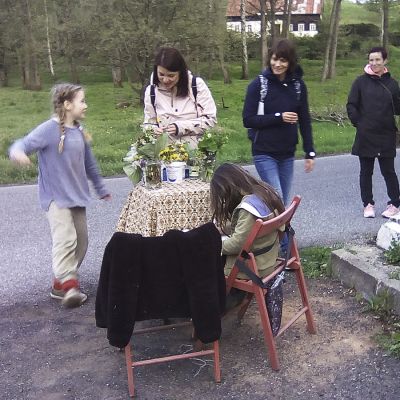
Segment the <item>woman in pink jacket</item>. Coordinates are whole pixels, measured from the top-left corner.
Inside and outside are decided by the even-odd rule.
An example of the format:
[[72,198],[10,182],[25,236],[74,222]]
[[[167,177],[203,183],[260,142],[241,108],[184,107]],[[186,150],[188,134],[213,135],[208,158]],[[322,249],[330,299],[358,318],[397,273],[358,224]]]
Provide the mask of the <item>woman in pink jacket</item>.
[[146,89],[145,93],[144,124],[153,126],[154,131],[159,134],[166,132],[171,142],[180,141],[188,143],[190,147],[194,148],[206,129],[211,128],[216,124],[216,106],[210,91],[204,81],[199,77],[194,77],[188,69],[185,60],[178,50],[174,48],[161,48],[156,57],[150,85]]

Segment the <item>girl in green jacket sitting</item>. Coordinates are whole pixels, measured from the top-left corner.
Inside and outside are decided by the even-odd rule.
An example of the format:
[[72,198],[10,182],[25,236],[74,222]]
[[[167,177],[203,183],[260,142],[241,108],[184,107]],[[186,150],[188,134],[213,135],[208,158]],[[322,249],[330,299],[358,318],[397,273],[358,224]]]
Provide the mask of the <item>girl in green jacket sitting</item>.
[[[270,185],[254,177],[241,167],[234,164],[224,163],[215,172],[210,184],[211,207],[215,222],[228,237],[222,242],[222,254],[226,256],[226,260],[224,272],[226,276],[230,273],[236,258],[240,252],[254,224],[257,219],[267,220],[272,218],[284,211],[284,205],[276,191]],[[268,252],[256,256],[256,260],[260,277],[264,277],[273,272],[280,246],[277,231],[255,240],[252,251],[273,245]],[[231,295],[227,300],[227,309],[242,301],[245,293],[238,290],[231,290]],[[243,279],[249,279],[245,274],[239,273],[237,277]],[[281,226],[282,232],[285,226]]]

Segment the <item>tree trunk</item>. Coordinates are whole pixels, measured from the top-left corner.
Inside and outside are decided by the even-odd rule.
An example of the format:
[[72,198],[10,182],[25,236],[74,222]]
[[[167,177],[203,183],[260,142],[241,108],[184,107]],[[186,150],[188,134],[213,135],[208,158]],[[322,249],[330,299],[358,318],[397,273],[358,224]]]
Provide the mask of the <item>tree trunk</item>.
[[335,75],[336,56],[337,50],[337,46],[339,30],[340,13],[341,9],[341,0],[337,0],[337,4],[335,12],[334,25],[333,35],[330,56],[330,60],[329,65],[328,74],[327,78],[331,79],[336,76]]
[[0,47],[0,87],[7,87],[8,85],[8,74],[6,62],[6,56],[5,49]]
[[274,42],[277,35],[276,34],[276,28],[275,21],[276,23],[275,14],[275,0],[269,0],[270,6],[270,42],[271,44]]
[[282,32],[282,37],[287,38],[289,38],[289,28],[291,21],[291,13],[293,0],[285,0],[284,7],[283,23]]
[[41,90],[41,85],[35,49],[35,46],[32,29],[32,20],[30,4],[30,0],[25,0],[23,10],[25,18],[25,23],[24,27],[25,33],[25,40],[23,48],[22,67],[23,71],[23,78],[22,80],[23,88],[29,90]]
[[332,6],[330,17],[329,31],[325,52],[324,59],[324,63],[322,75],[322,79],[320,80],[324,81],[329,78],[329,74],[331,58],[333,40],[335,29],[335,20],[337,13],[338,3],[342,0],[334,0]]
[[115,88],[121,88],[123,87],[122,78],[121,55],[120,51],[118,48],[115,52],[115,58],[113,62],[112,69],[112,74],[113,84]]
[[52,52],[50,39],[49,26],[49,22],[47,6],[47,0],[44,0],[45,22],[46,20],[46,31],[47,51],[49,63],[49,69],[51,74],[53,78],[53,80],[56,80],[52,56]]
[[230,76],[229,72],[225,65],[224,55],[224,51],[223,44],[220,44],[218,47],[218,56],[220,67],[222,71],[224,79],[224,84],[229,84],[232,82]]
[[381,38],[381,45],[387,49],[388,43],[389,21],[389,0],[382,0],[382,17]]
[[241,27],[242,49],[242,74],[241,79],[243,79],[247,80],[248,78],[248,59],[247,44],[246,23],[246,0],[241,0],[240,5]]
[[[214,52],[210,52],[208,65],[207,68],[207,80],[211,80],[212,78],[214,67],[215,57]],[[197,67],[199,64],[199,59],[197,62]]]
[[290,32],[289,28],[291,23],[292,9],[293,0],[289,0],[288,4],[287,17],[287,26],[285,36],[287,38],[289,38],[289,34]]
[[71,54],[69,57],[69,62],[71,77],[71,81],[76,84],[80,84],[80,79],[76,64],[73,56]]
[[267,64],[268,54],[267,35],[266,30],[266,5],[265,0],[260,0],[260,20],[261,24],[260,29],[261,51],[262,68],[264,69],[265,68]]
[[122,71],[120,66],[113,66],[112,69],[112,74],[113,84],[115,88],[121,88],[123,87],[122,80]]

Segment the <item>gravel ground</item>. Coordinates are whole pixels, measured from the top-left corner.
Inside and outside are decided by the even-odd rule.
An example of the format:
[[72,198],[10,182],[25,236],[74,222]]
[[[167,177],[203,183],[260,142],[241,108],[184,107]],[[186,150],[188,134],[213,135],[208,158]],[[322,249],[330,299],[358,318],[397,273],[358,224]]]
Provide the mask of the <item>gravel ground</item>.
[[[101,260],[105,245],[113,233],[120,210],[131,187],[126,177],[106,180],[114,196],[111,203],[94,202],[88,210],[90,247],[82,268],[82,287],[90,296],[87,304],[77,310],[65,310],[47,295],[51,281],[50,239],[46,218],[37,205],[37,187],[33,185],[0,187],[0,237],[0,356],[0,400],[44,400],[75,399],[112,400],[128,398],[124,355],[108,345],[105,331],[94,327],[94,298]],[[360,305],[335,281],[320,279],[308,281],[310,295],[319,333],[310,337],[305,331],[305,322],[300,320],[276,342],[282,367],[280,372],[272,372],[268,362],[255,307],[251,308],[242,325],[238,327],[232,315],[224,319],[221,343],[222,383],[217,386],[213,381],[212,367],[201,368],[191,360],[139,368],[135,372],[139,399],[244,399],[248,400],[269,399],[396,399],[400,398],[398,384],[400,361],[384,354],[376,345],[373,336],[381,330],[379,322],[369,315],[363,313]],[[382,222],[381,218],[367,220],[363,219],[358,190],[358,167],[356,158],[344,155],[318,159],[313,174],[304,174],[302,160],[296,161],[293,192],[302,195],[302,203],[296,216],[295,226],[300,247],[361,241],[376,234]],[[190,345],[189,330],[182,330],[178,335],[156,335],[135,337],[135,350],[138,357],[157,356],[168,350],[179,351],[182,345]],[[386,200],[383,180],[378,172],[374,178],[377,207],[383,210]],[[285,305],[288,310],[294,308],[290,281],[286,284]]]
[[[336,281],[322,278],[307,281],[318,330],[318,335],[307,334],[303,317],[276,342],[282,369],[277,373],[270,368],[255,306],[251,307],[242,324],[238,325],[232,313],[223,320],[223,332],[221,343],[222,383],[214,384],[212,366],[201,367],[192,360],[136,368],[135,374],[138,398],[151,400],[212,399],[262,400],[267,399],[315,399],[390,400],[399,398],[398,378],[400,369],[400,361],[380,351],[372,337],[382,330],[379,322],[370,315],[363,313],[355,298]],[[55,300],[45,299],[34,304],[19,303],[11,307],[1,307],[0,338],[0,393],[3,400],[58,400],[65,399],[94,400],[105,399],[109,400],[128,399],[124,354],[108,345],[105,330],[96,328],[94,320],[94,304],[95,286],[84,287],[90,296],[88,303],[78,309],[64,311]],[[190,344],[190,329],[184,328],[173,333],[156,333],[134,337],[135,351],[138,359],[165,355],[170,350],[178,352]],[[293,277],[289,277],[285,287],[285,317],[298,306],[294,292]]]

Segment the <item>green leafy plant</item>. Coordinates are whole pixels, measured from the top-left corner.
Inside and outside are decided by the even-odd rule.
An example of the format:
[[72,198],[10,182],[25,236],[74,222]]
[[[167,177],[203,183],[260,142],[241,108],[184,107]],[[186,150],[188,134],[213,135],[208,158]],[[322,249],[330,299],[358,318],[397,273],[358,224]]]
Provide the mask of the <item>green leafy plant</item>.
[[123,160],[128,164],[122,168],[131,181],[135,184],[139,183],[142,179],[144,169],[149,162],[159,160],[159,153],[166,147],[167,139],[167,135],[165,134],[156,137],[152,129],[145,129],[143,132],[131,146],[131,148]]
[[384,252],[384,256],[387,262],[392,265],[400,265],[400,240],[397,238],[392,238],[390,245],[388,250]]
[[198,151],[205,154],[210,153],[216,153],[221,150],[222,146],[226,144],[228,140],[228,136],[223,133],[222,129],[217,127],[218,128],[214,128],[206,130],[204,134],[201,138],[198,143]]
[[400,280],[400,270],[395,270],[397,271],[391,271],[388,276],[389,276],[389,280],[390,279]]
[[224,134],[221,128],[216,128],[207,130],[199,141],[197,149],[195,153],[195,164],[199,166],[200,170],[200,177],[205,181],[210,181],[216,166],[216,162],[217,156],[221,149],[228,141],[228,135]]
[[396,357],[400,358],[400,322],[395,322],[387,327],[387,332],[377,335],[376,338],[379,344],[387,351],[392,355]]
[[386,321],[390,318],[392,311],[393,302],[393,298],[389,291],[390,290],[385,289],[380,292],[376,295],[367,300],[367,306],[365,310],[372,312],[379,317],[382,321]]
[[303,268],[304,274],[309,277],[314,278],[321,276],[330,275],[330,258],[332,249],[328,247],[310,247],[301,250],[300,255]]

